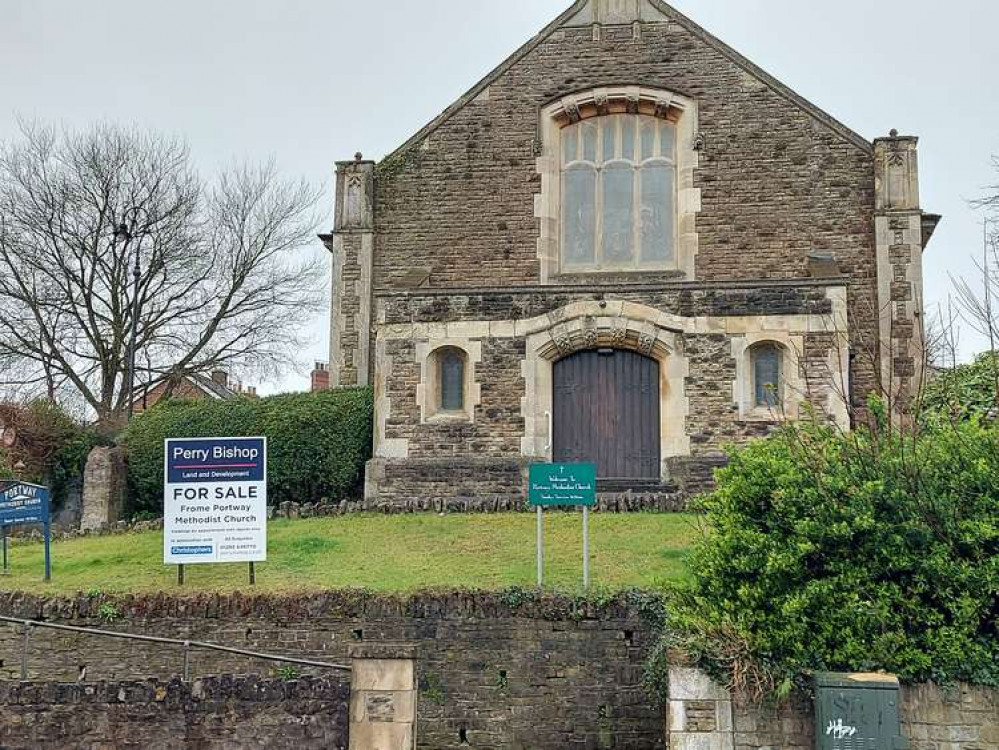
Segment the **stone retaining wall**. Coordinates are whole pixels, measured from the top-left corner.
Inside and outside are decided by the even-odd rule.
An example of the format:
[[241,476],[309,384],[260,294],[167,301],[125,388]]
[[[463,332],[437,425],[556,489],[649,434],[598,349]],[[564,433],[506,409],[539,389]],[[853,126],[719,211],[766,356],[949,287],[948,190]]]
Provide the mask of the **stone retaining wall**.
[[[295,597],[202,596],[178,598],[162,595],[107,600],[102,598],[48,599],[8,593],[0,595],[1,615],[231,645],[246,649],[343,663],[357,644],[411,643],[417,652],[419,747],[435,750],[472,747],[511,750],[565,750],[569,748],[624,748],[646,750],[663,747],[661,713],[651,706],[642,687],[643,666],[654,632],[643,612],[653,610],[657,602],[644,596],[619,597],[597,603],[516,590],[498,594],[474,593],[429,594],[403,598],[347,592]],[[154,676],[161,679],[183,672],[183,649],[40,630],[30,635],[29,678],[74,681],[85,667],[88,680],[130,680]],[[191,675],[259,673],[274,676],[274,665],[224,654],[193,652]],[[0,625],[0,678],[17,679],[20,668],[20,628]],[[112,623],[100,615],[109,609],[117,613]]]
[[0,683],[0,746],[6,750],[68,750],[75,747],[91,750],[174,750],[180,746],[204,750],[226,750],[237,747],[295,748],[299,750],[347,750],[349,686],[335,677],[289,681],[225,677],[201,679],[192,684],[160,680],[62,684],[56,683]]
[[[532,511],[527,502],[527,471],[531,460],[516,458],[451,457],[446,458],[373,459],[367,463],[366,480],[376,488],[367,493],[364,510],[390,514],[427,512],[448,513],[484,513]],[[686,510],[693,491],[687,492],[685,484],[657,485],[646,490],[606,491],[598,483],[598,502],[596,510],[600,512],[681,512]],[[706,463],[692,459],[675,459],[671,463],[679,478],[697,475],[706,483],[697,485],[697,489],[702,489],[710,484],[710,470],[706,473],[700,470]]]

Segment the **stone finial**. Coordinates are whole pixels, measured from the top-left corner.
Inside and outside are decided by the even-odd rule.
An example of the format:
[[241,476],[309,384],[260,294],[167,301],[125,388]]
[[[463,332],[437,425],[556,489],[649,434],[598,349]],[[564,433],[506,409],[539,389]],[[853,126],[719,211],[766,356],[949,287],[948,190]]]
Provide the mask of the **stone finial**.
[[876,139],[874,143],[875,156],[876,206],[878,210],[919,210],[918,157],[917,150],[918,138],[910,136],[899,136],[898,131],[893,128],[890,137]]
[[899,134],[898,130],[894,128],[890,130],[889,137],[893,138],[897,138]]
[[363,155],[361,152],[357,152],[356,154],[355,152],[355,162],[359,162],[363,161]]

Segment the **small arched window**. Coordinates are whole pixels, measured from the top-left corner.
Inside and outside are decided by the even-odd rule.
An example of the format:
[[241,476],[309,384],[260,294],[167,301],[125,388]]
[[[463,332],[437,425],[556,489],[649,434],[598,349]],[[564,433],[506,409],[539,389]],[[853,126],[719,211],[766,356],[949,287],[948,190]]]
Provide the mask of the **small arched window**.
[[762,343],[753,347],[751,354],[751,362],[753,377],[754,407],[774,408],[782,403],[783,377],[783,358],[781,349],[778,345],[771,343]]
[[443,412],[459,412],[465,410],[465,389],[466,357],[464,352],[454,348],[440,350],[437,355],[439,410]]
[[676,165],[676,125],[672,121],[651,115],[637,114],[614,114],[589,119],[566,126],[561,133],[562,211],[562,257],[564,270],[570,271],[631,270],[672,268],[676,263],[677,190]]

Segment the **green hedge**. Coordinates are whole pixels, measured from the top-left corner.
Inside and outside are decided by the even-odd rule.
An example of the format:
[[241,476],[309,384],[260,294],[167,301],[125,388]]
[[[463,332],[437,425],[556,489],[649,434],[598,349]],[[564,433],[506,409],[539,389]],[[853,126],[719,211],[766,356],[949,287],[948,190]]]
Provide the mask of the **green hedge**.
[[799,679],[813,671],[889,671],[908,681],[999,683],[999,429],[973,420],[913,436],[889,428],[845,434],[824,426],[803,423],[734,452],[730,465],[718,473],[718,490],[700,501],[707,533],[697,542],[690,564],[693,581],[677,594],[673,616],[649,669],[650,688],[662,693],[667,662],[681,653],[737,689],[756,695],[789,691]]
[[268,473],[269,503],[276,504],[284,501],[307,502],[340,499],[358,491],[363,478],[364,465],[370,456],[372,432],[372,395],[369,389],[349,389],[310,394],[290,394],[256,400],[247,398],[229,401],[171,401],[160,404],[132,421],[122,438],[128,461],[131,511],[138,514],[162,514],[164,442],[165,438],[267,436],[269,450]]

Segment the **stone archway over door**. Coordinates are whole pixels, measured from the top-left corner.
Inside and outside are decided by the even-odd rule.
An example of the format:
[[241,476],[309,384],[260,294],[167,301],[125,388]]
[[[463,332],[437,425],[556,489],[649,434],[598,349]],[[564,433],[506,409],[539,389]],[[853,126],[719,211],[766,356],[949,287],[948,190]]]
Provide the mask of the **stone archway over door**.
[[660,366],[656,360],[628,350],[601,349],[580,351],[556,362],[553,371],[553,458],[556,463],[592,462],[597,464],[599,480],[658,482],[661,474],[660,395]]

